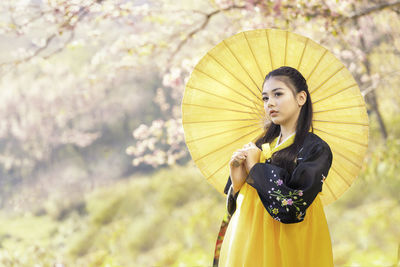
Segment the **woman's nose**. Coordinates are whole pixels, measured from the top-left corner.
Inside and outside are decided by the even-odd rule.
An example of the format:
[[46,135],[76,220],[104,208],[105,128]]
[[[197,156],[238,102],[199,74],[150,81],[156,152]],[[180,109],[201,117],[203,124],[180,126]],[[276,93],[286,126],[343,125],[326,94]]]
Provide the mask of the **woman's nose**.
[[273,102],[270,98],[267,102],[267,107],[275,106],[274,100]]

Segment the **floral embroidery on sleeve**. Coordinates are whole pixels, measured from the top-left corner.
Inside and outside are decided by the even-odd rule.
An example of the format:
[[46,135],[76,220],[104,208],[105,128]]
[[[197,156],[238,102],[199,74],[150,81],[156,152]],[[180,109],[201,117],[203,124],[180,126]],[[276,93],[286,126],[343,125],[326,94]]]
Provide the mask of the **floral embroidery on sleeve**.
[[264,206],[272,218],[283,223],[296,223],[304,220],[307,208],[311,205],[318,193],[322,191],[322,185],[325,181],[332,162],[332,154],[328,145],[319,143],[317,145],[311,146],[309,145],[307,150],[300,156],[301,160],[298,164],[293,172],[289,174],[285,169],[269,163],[256,163],[248,173],[253,179],[246,182],[256,189]]
[[[289,194],[282,194],[281,190],[277,190],[271,189],[275,192],[271,192],[270,195],[275,197],[278,202],[280,202],[282,207],[286,206],[294,206],[298,212],[300,210],[299,206],[305,206],[307,203],[301,197],[303,194],[302,190],[299,190],[289,191]],[[289,210],[288,207],[286,207],[287,212]]]

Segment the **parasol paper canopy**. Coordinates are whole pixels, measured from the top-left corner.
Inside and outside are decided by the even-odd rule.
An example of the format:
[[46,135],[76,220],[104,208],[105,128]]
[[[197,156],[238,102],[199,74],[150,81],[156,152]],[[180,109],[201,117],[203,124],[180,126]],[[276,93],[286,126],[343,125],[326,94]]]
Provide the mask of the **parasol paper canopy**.
[[286,31],[274,29],[259,29],[239,33],[224,40],[214,47],[201,59],[192,72],[186,86],[182,102],[182,120],[186,143],[194,161],[209,183],[222,193],[229,176],[229,161],[234,151],[241,148],[250,141],[255,142],[264,132],[264,125],[269,119],[265,113],[261,94],[263,81],[267,73],[282,66],[290,66],[299,70],[307,80],[313,106],[313,120],[314,132],[328,143],[333,153],[333,162],[321,194],[321,201],[326,205],[338,199],[351,185],[358,175],[367,149],[369,124],[364,101],[356,82],[344,65],[328,50],[306,37]]

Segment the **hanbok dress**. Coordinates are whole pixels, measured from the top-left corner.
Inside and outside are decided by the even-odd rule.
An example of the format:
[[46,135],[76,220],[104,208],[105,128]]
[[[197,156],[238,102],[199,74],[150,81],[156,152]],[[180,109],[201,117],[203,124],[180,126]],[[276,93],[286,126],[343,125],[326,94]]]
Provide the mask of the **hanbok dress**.
[[271,155],[275,152],[291,145],[294,140],[294,134],[279,144],[279,136],[270,144],[266,143],[262,145],[262,151],[260,155],[260,162],[255,164],[249,172],[249,176],[239,191],[234,196],[231,181],[229,177],[224,191],[229,199],[235,201],[235,210],[227,214],[229,220],[223,221],[224,230],[220,232],[217,242],[216,256],[214,260],[214,266],[227,267],[246,266],[293,267],[328,267],[333,266],[333,258],[330,234],[320,196],[323,184],[330,168],[332,161],[332,153],[328,144],[312,132],[308,132],[302,147],[297,154],[295,170],[290,174],[284,169],[271,164]]

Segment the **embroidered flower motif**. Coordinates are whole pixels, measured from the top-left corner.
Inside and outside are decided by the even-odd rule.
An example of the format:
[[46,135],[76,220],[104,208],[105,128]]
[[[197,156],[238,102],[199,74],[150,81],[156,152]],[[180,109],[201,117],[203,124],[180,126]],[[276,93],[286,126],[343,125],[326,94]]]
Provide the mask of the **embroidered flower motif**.
[[305,214],[306,213],[300,212],[296,212],[296,217],[298,221],[299,219],[299,221],[303,219]]
[[283,184],[283,183],[282,179],[278,179],[275,183],[279,186]]
[[274,214],[275,215],[279,213],[279,212],[278,208],[272,208],[272,206],[269,206],[268,209],[270,214]]
[[[306,202],[302,202],[305,201],[299,196],[303,195],[303,191],[301,190],[297,190],[289,191],[288,194],[282,194],[281,190],[279,189],[274,191],[273,190],[270,194],[270,198],[272,196],[280,203],[282,207],[287,206],[293,206],[297,211],[301,211],[300,210],[299,206],[306,205]],[[288,207],[286,207],[286,210],[289,211]]]

